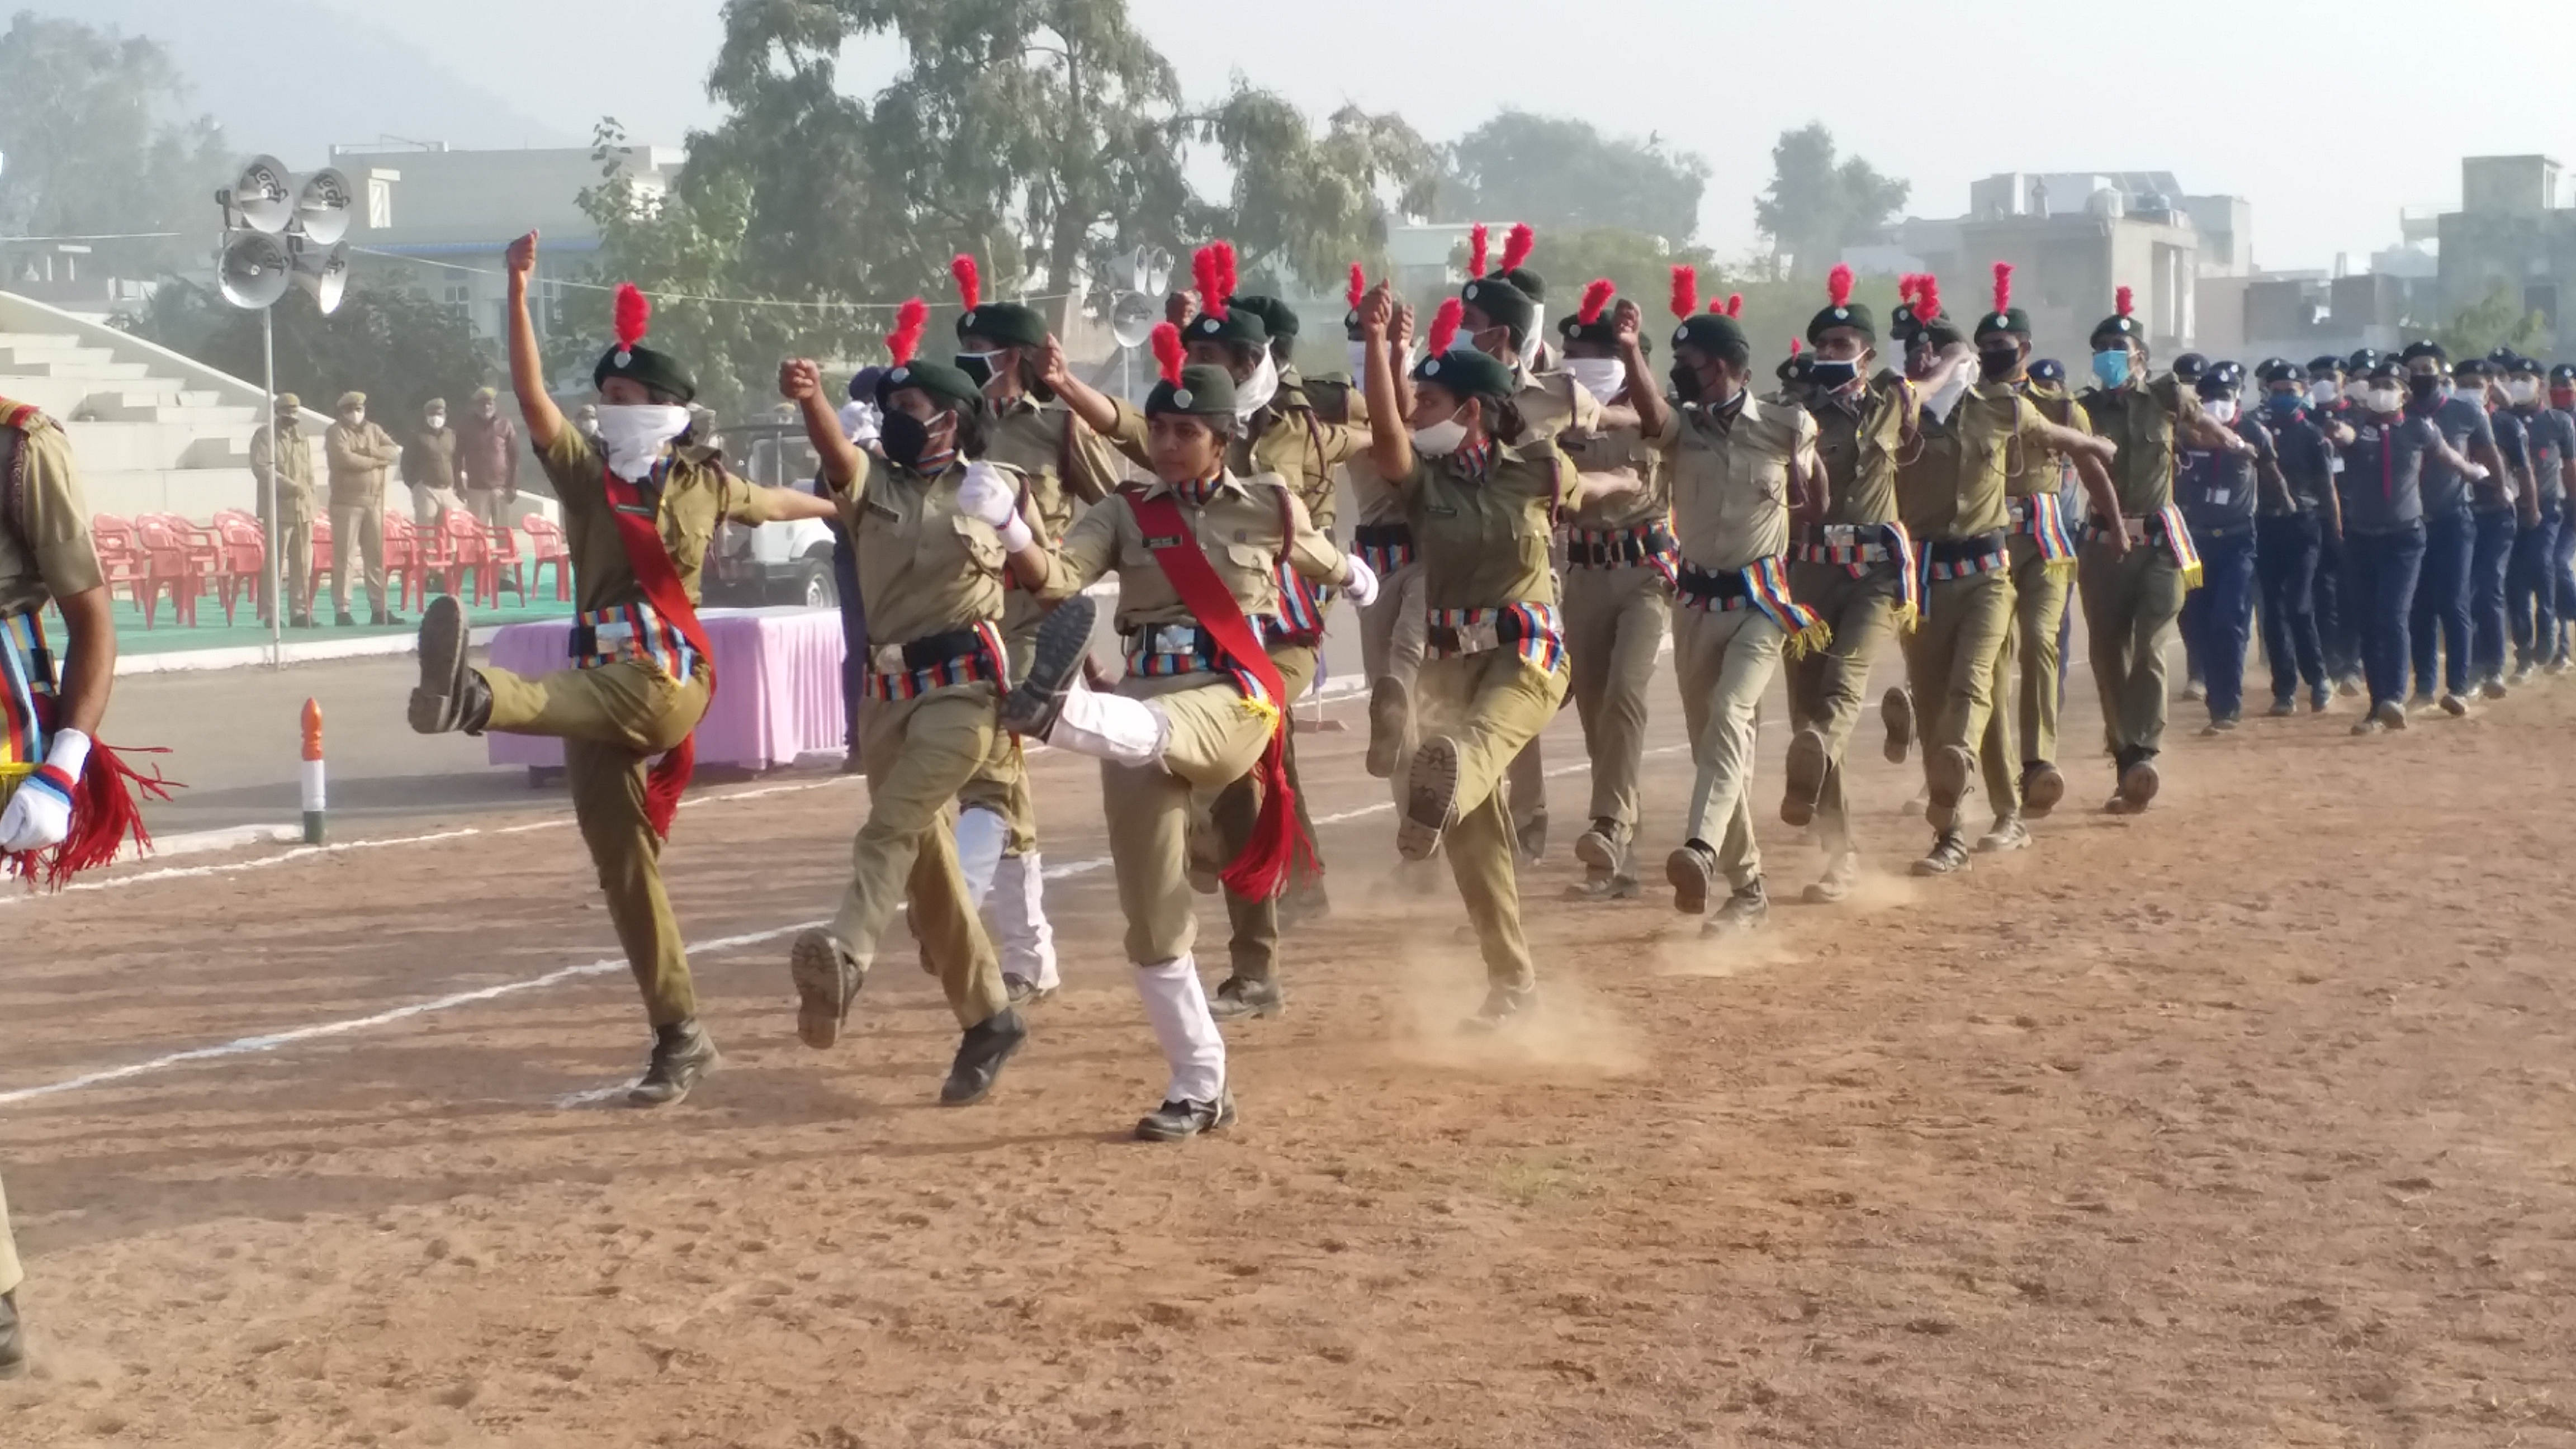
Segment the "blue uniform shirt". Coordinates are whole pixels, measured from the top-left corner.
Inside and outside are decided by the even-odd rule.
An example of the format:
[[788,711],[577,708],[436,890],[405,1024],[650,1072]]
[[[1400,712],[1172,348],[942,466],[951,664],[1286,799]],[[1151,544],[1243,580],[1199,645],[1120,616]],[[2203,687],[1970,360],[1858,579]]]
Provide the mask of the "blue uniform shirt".
[[2424,496],[2429,451],[2440,435],[2428,419],[2408,414],[2386,419],[2365,415],[2352,422],[2354,441],[2340,449],[2346,465],[2339,478],[2345,532],[2361,534],[2392,533],[2422,522],[2426,515]]
[[2535,478],[2538,497],[2545,503],[2563,498],[2562,468],[2565,461],[2576,454],[2576,418],[2553,408],[2535,406],[2527,410],[2515,409],[2513,414],[2526,431],[2529,461]]
[[[2268,436],[2278,463],[2286,479],[2293,504],[2298,512],[2310,512],[2322,506],[2338,464],[2324,431],[2303,408],[2284,416],[2266,407],[2254,415]],[[2280,504],[2266,497],[2261,510],[2269,515],[2280,512]]]
[[2175,493],[2188,525],[2196,537],[2250,525],[2255,517],[2259,491],[2259,462],[2275,454],[2270,436],[2263,428],[2240,416],[2228,426],[2257,450],[2254,457],[2242,457],[2223,451],[2189,447],[2179,450]]
[[2485,512],[2509,511],[2514,508],[2520,486],[2516,471],[2530,466],[2526,429],[2520,418],[2509,410],[2490,413],[2489,422],[2499,454],[2507,465],[2505,476],[2477,484],[2472,491],[2472,505],[2475,510]]
[[[2427,408],[2409,401],[2405,412],[2408,417],[2430,420],[2453,450],[2474,458],[2473,447],[2477,444],[2492,444],[2496,441],[2485,407],[2456,398],[2448,398]],[[2469,506],[2466,478],[2439,459],[2422,459],[2421,504],[2424,517],[2439,518],[2467,510]]]

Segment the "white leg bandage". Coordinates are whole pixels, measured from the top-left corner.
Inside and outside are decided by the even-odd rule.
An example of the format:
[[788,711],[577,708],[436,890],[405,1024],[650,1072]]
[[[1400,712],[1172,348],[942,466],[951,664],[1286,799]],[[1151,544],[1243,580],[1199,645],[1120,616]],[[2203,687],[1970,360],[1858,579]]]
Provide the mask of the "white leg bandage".
[[1001,858],[993,879],[996,943],[1003,973],[1024,978],[1041,989],[1052,990],[1061,985],[1051,925],[1044,908],[1041,857],[1033,852],[1027,855]]
[[995,883],[997,867],[1002,858],[1009,832],[1007,822],[993,810],[969,808],[960,812],[955,833],[955,847],[970,909],[979,909]]
[[1051,745],[1114,763],[1141,768],[1159,763],[1169,742],[1169,719],[1145,702],[1087,689],[1075,689],[1065,697],[1059,717],[1046,738]]
[[1172,1074],[1165,1100],[1209,1103],[1219,1100],[1225,1085],[1225,1050],[1221,1034],[1211,1014],[1192,956],[1185,956],[1176,960],[1135,967],[1138,989]]

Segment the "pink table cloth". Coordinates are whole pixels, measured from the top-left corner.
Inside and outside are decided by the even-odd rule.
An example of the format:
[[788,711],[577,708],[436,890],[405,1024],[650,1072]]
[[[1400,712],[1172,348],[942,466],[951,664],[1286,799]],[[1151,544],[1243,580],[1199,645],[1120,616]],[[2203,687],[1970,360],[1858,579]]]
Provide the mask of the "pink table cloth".
[[[840,679],[844,645],[837,611],[782,607],[749,609],[710,609],[700,612],[715,659],[718,688],[696,735],[699,763],[763,771],[793,762],[804,753],[844,751],[847,727]],[[505,625],[494,634],[489,651],[492,666],[533,677],[569,666],[570,620]],[[486,736],[490,763],[495,765],[560,768],[565,759],[561,740],[495,732]]]

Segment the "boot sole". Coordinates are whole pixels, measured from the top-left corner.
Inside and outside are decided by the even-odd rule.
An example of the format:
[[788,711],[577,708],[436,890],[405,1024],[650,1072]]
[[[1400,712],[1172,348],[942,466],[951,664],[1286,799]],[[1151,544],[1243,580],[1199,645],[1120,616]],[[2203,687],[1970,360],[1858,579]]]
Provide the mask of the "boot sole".
[[713,1071],[723,1060],[721,1054],[711,1047],[707,1055],[698,1062],[687,1083],[676,1092],[666,1097],[648,1095],[641,1084],[629,1091],[627,1101],[630,1106],[641,1109],[656,1109],[677,1106],[686,1101],[707,1074]]
[[1406,811],[1398,830],[1397,847],[1402,858],[1418,861],[1430,858],[1455,821],[1454,811],[1459,771],[1457,742],[1445,736],[1427,741],[1414,757],[1408,774]]
[[1972,787],[1975,759],[1963,748],[1950,746],[1931,753],[1927,758],[1927,785],[1930,796],[1925,818],[1936,830],[1946,831],[1956,827],[1958,811]]
[[1815,818],[1829,764],[1822,736],[1813,730],[1801,730],[1792,739],[1786,759],[1786,788],[1779,816],[1785,824],[1805,828]]
[[1576,839],[1573,852],[1579,862],[1591,868],[1603,871],[1616,871],[1620,863],[1617,850],[1608,839],[1597,832],[1588,831]]
[[1374,778],[1391,779],[1401,762],[1403,741],[1410,725],[1410,706],[1408,692],[1400,679],[1386,678],[1376,682],[1372,689],[1369,706],[1370,735],[1364,765],[1367,773]]
[[467,624],[461,607],[451,595],[433,599],[424,614],[417,642],[421,681],[409,699],[408,720],[415,733],[434,734],[454,731],[461,722],[461,694],[469,642]]
[[2122,774],[2119,784],[2118,796],[2132,810],[2143,810],[2151,804],[2160,791],[2160,774],[2151,762],[2140,762]]
[[1032,642],[1032,660],[1027,678],[1013,687],[1000,714],[1000,727],[1014,734],[1042,733],[1057,705],[1081,675],[1099,613],[1097,601],[1080,594],[1056,607],[1042,620]]
[[1674,850],[1667,858],[1667,879],[1675,893],[1675,910],[1688,915],[1702,915],[1706,913],[1711,882],[1711,870],[1688,846]]
[[799,934],[791,949],[790,972],[799,999],[798,1038],[809,1048],[820,1050],[833,1047],[845,1027],[850,1003],[841,998],[841,965],[839,955],[828,936],[816,929]]
[[1187,1141],[1232,1127],[1238,1117],[1230,1093],[1220,1100],[1218,1114],[1206,1126],[1183,1132],[1176,1132],[1159,1128],[1149,1119],[1140,1120],[1134,1134],[1139,1141],[1170,1142]]
[[1218,1021],[1268,1019],[1284,1013],[1284,1001],[1275,1001],[1256,1005],[1210,1001],[1210,1015]]
[[2031,773],[2024,785],[2024,813],[2033,818],[2044,818],[2063,801],[2066,786],[2063,774],[2052,766],[2043,766]]
[[1915,712],[1909,695],[1901,689],[1890,689],[1882,698],[1881,712],[1887,738],[1884,748],[1885,757],[1890,763],[1903,764],[1909,757],[1915,730]]

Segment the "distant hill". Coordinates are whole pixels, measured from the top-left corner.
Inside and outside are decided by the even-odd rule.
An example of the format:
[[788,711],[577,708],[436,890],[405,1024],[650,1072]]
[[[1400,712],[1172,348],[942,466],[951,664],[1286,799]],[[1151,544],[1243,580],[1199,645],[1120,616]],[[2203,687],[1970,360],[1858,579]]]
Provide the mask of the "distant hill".
[[311,0],[266,0],[254,7],[197,0],[0,0],[0,12],[28,10],[151,37],[164,46],[190,85],[185,114],[209,114],[224,126],[229,143],[245,153],[268,151],[301,168],[320,164],[328,146],[392,136],[471,147],[560,146],[587,141],[537,123],[391,33]]

